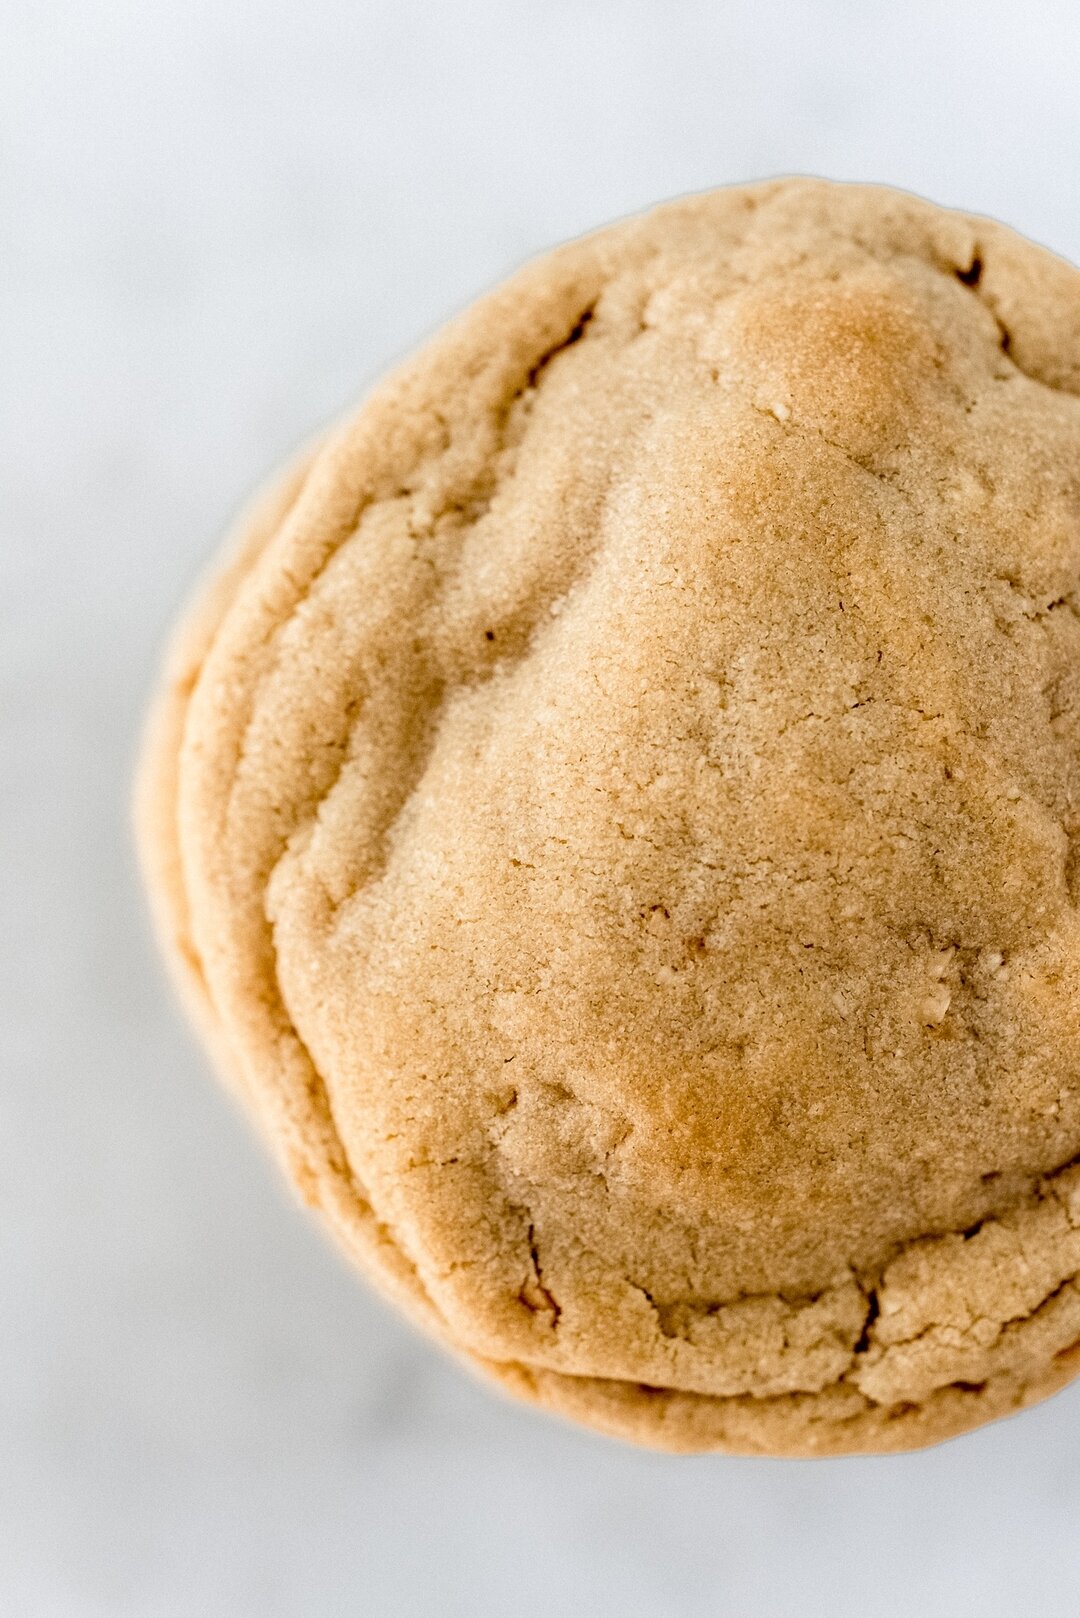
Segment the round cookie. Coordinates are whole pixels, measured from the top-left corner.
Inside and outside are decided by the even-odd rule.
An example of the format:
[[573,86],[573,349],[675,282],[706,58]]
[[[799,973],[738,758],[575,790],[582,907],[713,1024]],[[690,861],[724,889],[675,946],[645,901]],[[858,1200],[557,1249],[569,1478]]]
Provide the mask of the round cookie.
[[900,1449],[946,1437],[1045,1396],[1080,1369],[1080,272],[1003,228],[890,191],[797,180],[724,190],[670,204],[553,252],[478,302],[392,377],[243,524],[231,563],[182,632],[148,738],[139,795],[140,840],[160,928],[211,1043],[301,1190],[371,1277],[450,1347],[515,1392],[607,1431],[661,1447],[794,1454]]

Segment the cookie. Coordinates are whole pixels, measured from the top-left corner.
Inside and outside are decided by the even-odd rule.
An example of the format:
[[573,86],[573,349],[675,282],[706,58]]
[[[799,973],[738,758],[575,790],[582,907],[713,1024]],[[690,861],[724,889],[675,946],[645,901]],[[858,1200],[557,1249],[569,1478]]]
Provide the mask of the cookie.
[[300,1191],[370,1278],[451,1349],[512,1392],[608,1432],[658,1447],[810,1455],[909,1448],[942,1439],[1045,1396],[1080,1368],[1080,272],[1000,226],[886,190],[795,179],[692,196],[554,251],[479,301],[387,380],[243,521],[226,566],[180,631],[146,743],[137,804],[142,855],[162,939],[206,1038]]

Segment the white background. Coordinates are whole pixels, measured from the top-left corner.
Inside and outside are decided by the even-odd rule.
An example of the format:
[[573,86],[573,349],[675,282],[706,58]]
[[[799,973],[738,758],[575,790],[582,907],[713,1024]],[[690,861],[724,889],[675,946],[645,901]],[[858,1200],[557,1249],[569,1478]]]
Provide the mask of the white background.
[[0,877],[4,903],[0,1009],[0,1614],[14,1618],[564,1618],[986,1616],[1080,1611],[1080,1386],[1031,1414],[918,1457],[812,1463],[666,1458],[626,1449],[497,1401],[417,1340],[364,1291],[290,1201],[178,1021],[152,956],[129,851],[126,798],[139,712],[163,629],[232,509],[265,471],[462,302],[538,249],[601,221],[683,190],[791,170],[887,180],[994,215],[1080,258],[1080,5],[838,0],[737,3],[300,0],[0,0]]

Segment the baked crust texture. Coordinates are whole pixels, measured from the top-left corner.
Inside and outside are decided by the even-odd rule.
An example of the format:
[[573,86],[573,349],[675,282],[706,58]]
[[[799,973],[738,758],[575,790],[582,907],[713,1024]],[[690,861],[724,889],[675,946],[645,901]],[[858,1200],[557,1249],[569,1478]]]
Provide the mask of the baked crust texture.
[[691,196],[556,250],[477,302],[385,382],[243,518],[222,568],[179,630],[147,739],[137,796],[140,843],[159,930],[202,1032],[300,1191],[371,1278],[451,1348],[514,1392],[609,1432],[667,1449],[809,1454],[909,1448],[941,1439],[1043,1397],[1080,1369],[1080,273],[1002,227],[887,190],[794,179]]

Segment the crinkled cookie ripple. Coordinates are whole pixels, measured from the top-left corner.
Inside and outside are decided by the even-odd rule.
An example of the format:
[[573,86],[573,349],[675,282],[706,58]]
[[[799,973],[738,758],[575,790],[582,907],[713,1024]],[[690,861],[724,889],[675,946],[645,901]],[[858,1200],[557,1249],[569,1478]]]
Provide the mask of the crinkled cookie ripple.
[[606,1431],[660,1447],[803,1455],[906,1448],[938,1440],[1042,1398],[1080,1368],[1080,272],[1000,226],[881,189],[785,180],[687,198],[554,251],[478,302],[386,381],[242,519],[225,564],[178,632],[145,748],[138,804],[141,849],[158,926],[194,1017],[300,1191],[370,1276],[441,1340],[514,1392]]

